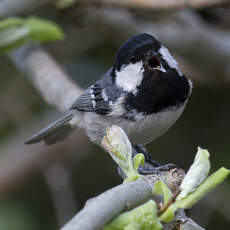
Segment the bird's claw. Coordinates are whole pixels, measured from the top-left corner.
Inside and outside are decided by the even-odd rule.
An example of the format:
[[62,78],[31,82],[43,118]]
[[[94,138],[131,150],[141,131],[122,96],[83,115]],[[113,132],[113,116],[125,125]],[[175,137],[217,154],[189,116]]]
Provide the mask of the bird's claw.
[[139,167],[138,169],[139,173],[144,175],[151,174],[158,174],[160,170],[161,171],[167,171],[169,170],[178,167],[174,164],[165,164],[167,165],[163,165],[155,167],[151,166],[153,167],[147,168]]

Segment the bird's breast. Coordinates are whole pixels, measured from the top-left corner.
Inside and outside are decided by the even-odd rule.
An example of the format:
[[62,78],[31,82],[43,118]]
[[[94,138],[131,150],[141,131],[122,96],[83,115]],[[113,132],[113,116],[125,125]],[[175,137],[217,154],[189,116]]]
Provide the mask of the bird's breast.
[[134,121],[116,117],[108,116],[102,116],[92,112],[86,113],[84,114],[84,118],[80,126],[84,129],[91,140],[92,141],[100,145],[102,139],[105,134],[106,128],[111,126],[115,124],[121,127],[126,133],[131,141],[132,145],[143,144],[147,144],[156,139],[167,131],[176,121],[180,116],[184,109],[186,103],[179,107],[175,107],[164,111],[149,115],[141,115]]
[[185,104],[178,107],[170,108],[170,109],[149,115],[145,116],[147,115],[141,117],[134,122],[130,121],[130,125],[126,126],[124,124],[120,125],[124,127],[122,127],[126,132],[133,145],[142,144],[148,144],[162,135],[173,125],[180,116],[185,108]]

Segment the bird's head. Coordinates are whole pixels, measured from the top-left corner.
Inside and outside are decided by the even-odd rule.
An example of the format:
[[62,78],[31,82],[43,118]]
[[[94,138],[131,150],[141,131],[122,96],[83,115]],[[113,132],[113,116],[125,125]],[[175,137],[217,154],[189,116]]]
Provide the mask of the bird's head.
[[136,87],[141,84],[145,72],[149,74],[149,73],[156,77],[170,74],[174,73],[175,74],[182,75],[182,74],[174,58],[172,57],[167,48],[166,48],[156,39],[152,36],[148,34],[139,34],[139,35],[132,37],[122,44],[117,53],[115,59],[114,70],[116,73],[116,78],[118,85],[128,90],[135,90],[135,86]]
[[159,41],[149,34],[139,34],[139,35],[132,37],[122,44],[117,52],[113,69],[114,73],[114,79],[117,85],[126,92],[139,98],[142,97],[145,104],[149,102],[148,106],[152,107],[154,102],[161,104],[165,107],[172,105],[173,107],[178,101],[180,102],[184,101],[189,96],[191,87],[190,81],[183,75],[178,66],[176,61],[169,52],[167,48],[162,45]]

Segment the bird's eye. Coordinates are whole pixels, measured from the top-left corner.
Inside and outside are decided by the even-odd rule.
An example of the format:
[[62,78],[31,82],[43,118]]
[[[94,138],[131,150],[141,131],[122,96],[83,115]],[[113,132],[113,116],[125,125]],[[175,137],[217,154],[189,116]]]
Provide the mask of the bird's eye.
[[129,57],[131,63],[135,63],[136,61],[135,55],[134,57],[133,55]]
[[158,58],[154,56],[152,56],[148,61],[149,67],[154,68],[160,68],[161,66],[160,62]]

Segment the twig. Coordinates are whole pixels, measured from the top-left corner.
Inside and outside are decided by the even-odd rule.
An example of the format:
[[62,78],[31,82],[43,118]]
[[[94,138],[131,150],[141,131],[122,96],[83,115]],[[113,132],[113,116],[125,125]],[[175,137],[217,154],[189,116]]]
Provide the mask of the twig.
[[170,200],[165,204],[164,205],[159,212],[159,216],[160,215],[169,208],[170,205],[174,203],[176,199],[180,192],[180,189],[177,189]]

